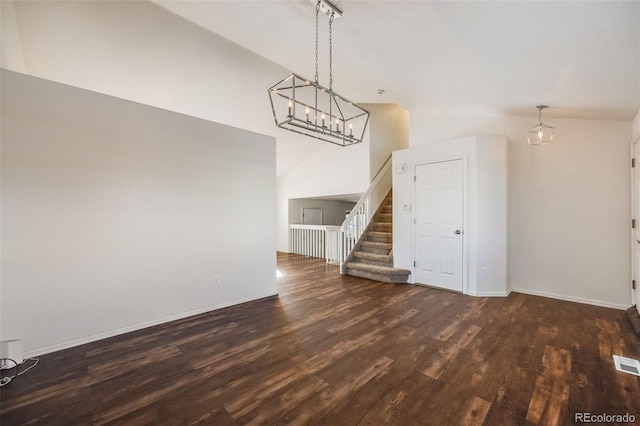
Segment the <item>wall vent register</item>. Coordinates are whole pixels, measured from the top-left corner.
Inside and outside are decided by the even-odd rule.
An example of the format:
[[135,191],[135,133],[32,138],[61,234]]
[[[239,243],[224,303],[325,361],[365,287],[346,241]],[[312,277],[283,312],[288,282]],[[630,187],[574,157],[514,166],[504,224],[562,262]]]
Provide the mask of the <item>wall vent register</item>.
[[615,366],[617,370],[623,372],[637,376],[640,376],[640,361],[633,359],[622,357],[617,355],[613,355]]

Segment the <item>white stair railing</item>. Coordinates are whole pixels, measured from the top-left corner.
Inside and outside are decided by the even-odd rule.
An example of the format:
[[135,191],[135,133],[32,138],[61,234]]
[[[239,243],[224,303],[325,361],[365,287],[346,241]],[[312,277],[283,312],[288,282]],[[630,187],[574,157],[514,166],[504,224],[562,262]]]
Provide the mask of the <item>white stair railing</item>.
[[338,264],[338,245],[340,230],[340,226],[317,225],[289,224],[290,252],[292,253],[315,257],[324,257],[328,263]]
[[380,170],[365,193],[351,211],[341,226],[313,225],[293,224],[289,225],[290,252],[313,257],[324,257],[327,263],[340,265],[340,272],[344,273],[344,263],[367,227],[373,215],[382,203],[392,187],[391,156]]
[[341,236],[340,226],[326,226],[326,244],[325,246],[326,250],[325,254],[326,262],[330,264],[338,265],[340,264],[339,257],[339,247]]
[[362,196],[356,205],[340,227],[340,238],[338,250],[338,263],[340,266],[340,272],[344,274],[344,263],[347,258],[364,232],[370,221],[373,215],[382,203],[392,187],[392,162],[390,157],[380,170],[365,193]]

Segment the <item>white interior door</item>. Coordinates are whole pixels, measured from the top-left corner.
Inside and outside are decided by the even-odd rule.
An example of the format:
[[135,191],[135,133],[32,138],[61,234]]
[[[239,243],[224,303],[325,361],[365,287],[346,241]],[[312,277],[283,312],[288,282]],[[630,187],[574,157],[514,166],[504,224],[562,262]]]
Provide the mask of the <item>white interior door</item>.
[[634,142],[633,157],[635,159],[636,165],[632,170],[633,180],[632,196],[633,210],[632,214],[636,222],[636,226],[633,230],[633,246],[632,250],[633,268],[633,278],[636,284],[636,288],[633,294],[633,299],[637,309],[640,313],[640,139]]
[[302,219],[303,224],[310,225],[322,225],[322,208],[302,208]]
[[415,198],[416,202],[415,217],[415,282],[419,283],[462,292],[463,247],[463,160],[455,160],[416,166]]

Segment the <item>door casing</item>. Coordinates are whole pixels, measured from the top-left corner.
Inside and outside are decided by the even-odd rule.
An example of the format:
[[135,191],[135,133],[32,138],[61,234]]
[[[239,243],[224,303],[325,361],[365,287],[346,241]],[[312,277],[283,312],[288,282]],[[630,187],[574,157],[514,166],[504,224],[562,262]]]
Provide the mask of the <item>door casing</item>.
[[[436,156],[430,157],[427,161],[414,164],[412,171],[414,177],[416,176],[416,169],[420,166],[431,164],[457,160],[462,160],[462,177],[463,209],[463,232],[466,232],[470,225],[469,196],[469,157],[467,153],[463,155],[443,156]],[[464,237],[462,244],[462,294],[468,294],[469,281],[469,238]],[[416,261],[416,228],[415,224],[416,220],[416,203],[416,183],[414,178],[411,190],[412,196],[411,219],[412,223],[411,242],[411,255],[413,260]],[[416,266],[410,266],[412,282],[415,283]]]
[[637,242],[640,241],[640,135],[631,146],[632,156],[636,164],[631,170],[631,199],[632,209],[631,213],[632,217],[635,221],[635,227],[631,231],[632,279],[635,280],[635,291],[632,287],[631,294],[631,303],[636,305],[636,308],[640,314],[640,243]]

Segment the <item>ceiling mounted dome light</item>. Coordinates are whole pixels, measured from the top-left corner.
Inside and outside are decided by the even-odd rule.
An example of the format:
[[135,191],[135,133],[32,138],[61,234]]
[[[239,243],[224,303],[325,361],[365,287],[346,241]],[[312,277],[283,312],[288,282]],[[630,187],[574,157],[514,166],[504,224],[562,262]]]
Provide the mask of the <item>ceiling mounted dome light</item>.
[[554,134],[555,128],[545,124],[541,120],[541,110],[549,107],[546,105],[539,105],[535,107],[539,109],[538,118],[538,124],[527,131],[527,137],[529,145],[539,145],[546,144],[552,142]]
[[[268,89],[275,122],[278,127],[332,143],[342,146],[347,146],[362,142],[369,119],[369,112],[343,97],[333,91],[332,66],[332,26],[334,18],[342,16],[342,12],[327,0],[317,0],[315,14],[316,18],[315,45],[315,80],[311,81],[293,73]],[[320,85],[318,79],[318,20],[320,10],[329,16],[329,89]]]

